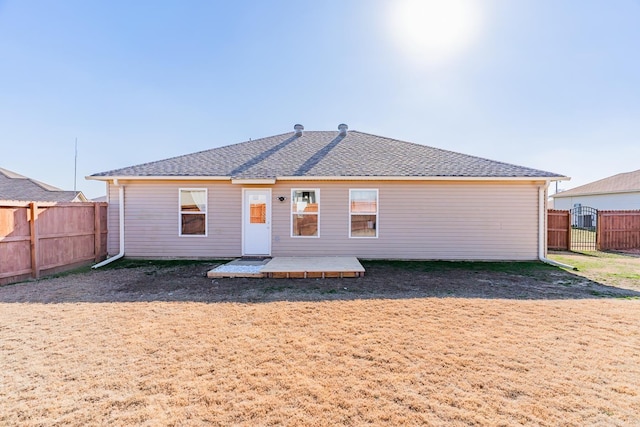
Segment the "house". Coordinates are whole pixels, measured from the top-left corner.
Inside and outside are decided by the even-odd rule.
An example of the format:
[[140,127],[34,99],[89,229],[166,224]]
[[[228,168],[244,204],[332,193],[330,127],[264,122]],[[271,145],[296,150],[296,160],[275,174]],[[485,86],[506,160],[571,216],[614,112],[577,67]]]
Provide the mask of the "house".
[[640,169],[632,172],[622,173],[586,184],[572,189],[555,194],[551,196],[554,200],[554,209],[567,210],[571,209],[577,206],[587,206],[599,210],[635,210],[640,209]]
[[66,191],[58,188],[24,176],[0,167],[0,200],[40,202],[87,202],[88,200],[81,191]]
[[352,130],[342,123],[337,131],[305,131],[302,125],[296,125],[292,132],[96,174],[86,178],[106,182],[109,201],[109,253],[142,258],[208,258],[250,256],[355,256],[363,258],[476,260],[531,260],[544,257],[546,249],[546,211],[547,189],[550,182],[569,179],[558,174],[476,157]]

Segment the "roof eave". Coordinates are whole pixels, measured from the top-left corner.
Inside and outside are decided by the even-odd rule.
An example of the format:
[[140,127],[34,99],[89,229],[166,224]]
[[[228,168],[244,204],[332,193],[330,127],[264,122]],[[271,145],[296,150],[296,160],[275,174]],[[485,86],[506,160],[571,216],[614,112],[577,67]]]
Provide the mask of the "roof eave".
[[633,189],[629,190],[623,190],[607,191],[587,192],[573,193],[569,193],[569,191],[565,192],[561,192],[550,196],[550,197],[557,198],[579,197],[586,196],[595,196],[604,195],[619,194],[636,193],[640,193],[640,189]]
[[122,175],[96,176],[86,176],[85,179],[90,180],[104,181],[125,180],[141,180],[145,181],[154,180],[189,181],[196,180],[219,181],[228,181],[232,178],[228,176],[186,176],[182,175],[176,176],[144,176],[132,175],[134,176]]
[[504,177],[498,176],[494,177],[478,176],[283,176],[276,179],[281,180],[321,180],[325,181],[338,180],[342,181],[346,180],[385,181],[550,181],[562,181],[569,180],[569,177],[564,177],[552,176],[548,177],[544,176],[534,177]]
[[273,178],[233,178],[228,176],[133,176],[111,175],[113,176],[86,176],[85,178],[89,180],[108,181],[149,181],[153,180],[176,181],[231,181],[232,183],[243,184],[257,183],[262,184],[274,184],[277,180],[288,181],[403,181],[550,181],[565,181],[570,180],[570,177],[562,176],[520,176],[516,177],[500,176],[491,177],[483,176],[280,176]]

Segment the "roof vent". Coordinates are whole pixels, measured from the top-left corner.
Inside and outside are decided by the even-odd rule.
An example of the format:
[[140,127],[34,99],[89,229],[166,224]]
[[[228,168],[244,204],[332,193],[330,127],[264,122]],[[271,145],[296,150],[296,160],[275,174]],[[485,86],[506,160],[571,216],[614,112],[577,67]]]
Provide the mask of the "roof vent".
[[294,125],[295,135],[297,136],[301,136],[303,132],[304,128],[304,126],[300,124],[296,124]]
[[340,131],[340,136],[341,134],[343,136],[347,134],[348,126],[348,125],[343,123],[338,126],[338,130]]

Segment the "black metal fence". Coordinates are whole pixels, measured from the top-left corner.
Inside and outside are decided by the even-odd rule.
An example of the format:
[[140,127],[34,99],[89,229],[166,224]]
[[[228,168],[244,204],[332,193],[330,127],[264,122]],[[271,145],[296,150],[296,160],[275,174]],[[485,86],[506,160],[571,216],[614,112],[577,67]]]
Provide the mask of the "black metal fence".
[[578,251],[597,251],[597,231],[598,211],[594,208],[586,206],[577,205],[570,210],[571,226],[571,236],[570,249]]

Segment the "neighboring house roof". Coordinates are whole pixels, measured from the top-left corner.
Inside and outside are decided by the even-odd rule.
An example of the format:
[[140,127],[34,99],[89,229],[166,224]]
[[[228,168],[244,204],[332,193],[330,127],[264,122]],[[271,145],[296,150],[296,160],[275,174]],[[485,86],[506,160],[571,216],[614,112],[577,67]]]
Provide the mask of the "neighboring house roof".
[[579,196],[605,194],[617,193],[640,192],[640,169],[632,172],[622,173],[596,181],[568,190],[560,192],[551,196],[555,198],[572,197]]
[[65,191],[58,188],[24,176],[0,167],[0,200],[32,201],[41,202],[75,202],[80,201],[84,202],[88,199],[79,191]]
[[553,173],[472,156],[422,145],[355,131],[342,132],[330,131],[306,131],[299,134],[294,132],[249,141],[167,159],[109,171],[91,175],[91,179],[104,179],[122,177],[224,177],[234,179],[319,178],[398,177],[524,177],[557,179],[566,177]]

